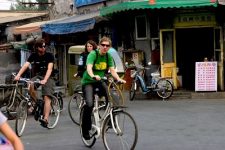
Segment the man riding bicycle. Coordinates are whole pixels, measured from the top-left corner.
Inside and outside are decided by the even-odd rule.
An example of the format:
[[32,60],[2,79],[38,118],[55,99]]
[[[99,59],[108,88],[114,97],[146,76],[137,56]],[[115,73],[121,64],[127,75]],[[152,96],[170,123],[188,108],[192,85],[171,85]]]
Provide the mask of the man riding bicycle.
[[106,101],[108,101],[107,85],[103,82],[99,82],[105,75],[109,68],[109,70],[113,77],[120,82],[125,83],[126,81],[120,78],[114,68],[114,62],[112,57],[108,52],[108,51],[112,44],[111,40],[107,37],[104,37],[100,40],[99,45],[99,49],[91,51],[88,56],[87,59],[86,66],[87,64],[87,70],[84,72],[83,77],[81,81],[82,85],[82,90],[84,94],[84,98],[86,102],[85,106],[84,107],[84,114],[82,120],[82,130],[83,136],[86,140],[90,139],[89,130],[91,130],[91,115],[94,104],[93,100],[94,98],[94,89],[98,88],[102,95],[106,96],[105,97]]
[[[53,76],[52,70],[53,72],[54,56],[50,53],[46,52],[45,46],[46,48],[45,41],[42,39],[38,39],[40,40],[37,40],[34,47],[35,47],[35,53],[32,53],[29,57],[26,62],[19,71],[17,75],[15,76],[15,80],[19,80],[21,76],[31,64],[34,77],[30,80],[33,80],[40,79],[40,83],[42,86],[42,94],[44,101],[44,112],[43,116],[45,116],[41,119],[40,120],[41,124],[43,127],[47,127],[48,123],[48,119],[51,107],[51,95],[53,95],[54,90],[53,88],[55,83],[53,79],[50,77]],[[35,101],[37,97],[36,95],[36,92],[33,85],[30,88],[30,94]]]

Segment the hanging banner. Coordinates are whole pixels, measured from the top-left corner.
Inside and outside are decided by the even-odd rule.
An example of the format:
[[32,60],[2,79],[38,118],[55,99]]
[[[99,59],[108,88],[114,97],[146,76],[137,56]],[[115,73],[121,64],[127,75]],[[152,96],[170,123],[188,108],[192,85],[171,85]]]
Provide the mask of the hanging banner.
[[195,91],[217,91],[217,62],[211,61],[213,62],[196,62],[195,67]]

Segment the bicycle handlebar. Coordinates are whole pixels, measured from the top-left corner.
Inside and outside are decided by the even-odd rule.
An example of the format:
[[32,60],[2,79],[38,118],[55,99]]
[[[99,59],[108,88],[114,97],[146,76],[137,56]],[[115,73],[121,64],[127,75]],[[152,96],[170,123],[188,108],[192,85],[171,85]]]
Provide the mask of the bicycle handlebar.
[[[114,82],[114,79],[113,78],[104,76],[105,77],[101,77],[101,80],[98,81],[107,82],[107,81],[110,82]],[[117,81],[114,83],[125,84],[121,81]],[[96,80],[96,77],[93,78]]]
[[[34,83],[38,84],[41,84],[39,79],[37,79],[33,81],[28,78],[21,78],[23,77],[19,78],[18,82],[19,81],[20,81],[31,84],[36,84]],[[12,74],[15,78],[16,74],[16,73],[12,73]]]

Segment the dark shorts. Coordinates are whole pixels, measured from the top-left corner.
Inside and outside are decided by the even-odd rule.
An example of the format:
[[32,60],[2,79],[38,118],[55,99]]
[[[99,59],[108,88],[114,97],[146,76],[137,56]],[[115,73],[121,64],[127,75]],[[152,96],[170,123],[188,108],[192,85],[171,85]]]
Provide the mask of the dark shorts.
[[[50,77],[47,81],[45,85],[42,85],[42,96],[52,96],[54,92],[54,88],[55,84],[54,80]],[[33,81],[37,79],[43,80],[44,77],[40,76],[36,76],[31,79]]]

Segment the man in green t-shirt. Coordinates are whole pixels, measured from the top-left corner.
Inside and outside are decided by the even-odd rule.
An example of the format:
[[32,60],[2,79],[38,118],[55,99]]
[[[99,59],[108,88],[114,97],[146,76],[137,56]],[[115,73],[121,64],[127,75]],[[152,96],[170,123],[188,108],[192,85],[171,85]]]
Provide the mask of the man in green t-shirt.
[[94,50],[89,53],[86,64],[88,69],[84,72],[83,77],[81,81],[82,85],[82,89],[83,91],[86,104],[84,107],[84,112],[82,120],[82,130],[83,136],[86,140],[90,139],[89,131],[91,128],[91,115],[94,103],[93,104],[94,93],[94,89],[98,88],[101,93],[101,95],[104,95],[106,100],[108,100],[107,85],[103,82],[98,82],[102,79],[101,78],[105,76],[106,71],[109,69],[110,72],[113,77],[120,82],[125,83],[126,83],[126,81],[120,78],[114,68],[114,62],[112,57],[108,51],[111,46],[112,42],[111,41],[108,37],[104,37],[100,40],[99,44],[99,48],[95,52]]

